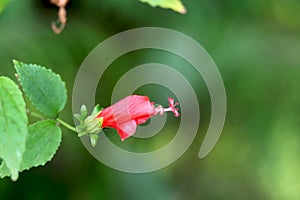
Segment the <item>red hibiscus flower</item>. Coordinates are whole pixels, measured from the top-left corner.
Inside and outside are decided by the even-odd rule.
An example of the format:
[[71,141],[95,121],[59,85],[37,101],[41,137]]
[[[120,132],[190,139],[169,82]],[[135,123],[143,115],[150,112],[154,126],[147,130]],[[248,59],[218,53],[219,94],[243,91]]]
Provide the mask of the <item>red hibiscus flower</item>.
[[104,109],[96,116],[97,119],[102,117],[103,122],[100,128],[110,127],[115,128],[118,132],[122,140],[123,141],[135,133],[137,125],[141,124],[145,122],[150,118],[158,114],[163,115],[165,112],[172,111],[177,118],[179,116],[178,109],[174,107],[179,103],[174,103],[174,99],[168,97],[169,105],[168,109],[161,106],[157,106],[155,107],[153,102],[151,102],[147,96],[132,95],[123,99],[116,103],[111,106]]

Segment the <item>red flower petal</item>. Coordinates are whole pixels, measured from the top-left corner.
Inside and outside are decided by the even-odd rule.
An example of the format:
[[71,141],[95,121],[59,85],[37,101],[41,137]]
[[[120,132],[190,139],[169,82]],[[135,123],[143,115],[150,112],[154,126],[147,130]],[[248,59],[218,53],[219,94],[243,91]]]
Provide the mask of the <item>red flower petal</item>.
[[110,127],[115,128],[118,132],[122,139],[124,139],[134,134],[137,125],[146,122],[149,118],[155,114],[155,109],[153,103],[152,104],[147,96],[132,95],[123,99],[109,107],[105,108],[97,117],[103,117],[103,121],[102,128],[106,127]]
[[137,125],[135,121],[136,120],[133,120],[126,122],[122,124],[119,124],[118,127],[118,132],[123,142],[126,138],[127,138],[134,134],[136,130]]
[[109,127],[115,128],[122,139],[124,140],[135,133],[137,125],[144,123],[151,117],[158,114],[163,115],[165,112],[172,111],[177,118],[179,116],[178,109],[174,107],[179,103],[174,103],[174,99],[168,97],[169,104],[169,108],[164,108],[161,106],[155,107],[153,102],[151,102],[147,96],[132,95],[123,99],[109,107],[108,107],[103,110],[98,114],[97,118],[102,117],[103,119],[102,128]]

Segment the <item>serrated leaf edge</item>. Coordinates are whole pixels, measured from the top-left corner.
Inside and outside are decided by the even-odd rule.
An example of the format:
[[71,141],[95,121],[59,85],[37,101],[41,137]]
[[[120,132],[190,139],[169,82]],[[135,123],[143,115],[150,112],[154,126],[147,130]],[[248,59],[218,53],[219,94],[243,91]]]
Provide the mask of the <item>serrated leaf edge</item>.
[[[67,92],[66,85],[61,76],[58,74],[54,72],[50,69],[40,65],[30,63],[26,63],[13,59],[13,61],[14,67],[18,74],[18,71],[16,67],[16,65],[19,65],[21,68],[23,63],[23,65],[30,65],[35,67],[39,67],[54,74],[55,76],[59,78],[59,79],[63,84],[64,91],[66,95],[65,94],[65,98],[66,98],[64,103],[58,111],[56,111],[56,115],[57,115],[63,110],[66,105],[67,101]],[[39,112],[44,113],[43,111],[36,107],[32,101],[30,94],[29,96],[25,90],[24,92],[25,94],[28,98],[32,104]],[[46,115],[46,116],[51,117],[56,117],[54,116],[50,116]],[[22,86],[21,80],[20,83]],[[44,91],[41,92],[44,93]]]

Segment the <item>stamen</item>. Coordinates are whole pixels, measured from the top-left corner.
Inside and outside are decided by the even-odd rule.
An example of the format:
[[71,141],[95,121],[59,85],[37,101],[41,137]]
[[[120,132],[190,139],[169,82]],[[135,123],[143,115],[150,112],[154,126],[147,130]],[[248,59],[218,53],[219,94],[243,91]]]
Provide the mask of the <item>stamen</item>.
[[164,115],[165,110],[164,109],[160,104],[159,106],[155,107],[155,115],[160,114],[161,116]]
[[173,99],[169,97],[168,96],[169,106],[168,108],[164,108],[160,105],[156,107],[155,108],[155,115],[160,114],[160,115],[164,115],[165,112],[169,112],[169,111],[173,112],[175,117],[179,117],[180,113],[179,115],[178,108],[175,108],[176,105],[178,105],[178,102],[174,103],[174,99]]

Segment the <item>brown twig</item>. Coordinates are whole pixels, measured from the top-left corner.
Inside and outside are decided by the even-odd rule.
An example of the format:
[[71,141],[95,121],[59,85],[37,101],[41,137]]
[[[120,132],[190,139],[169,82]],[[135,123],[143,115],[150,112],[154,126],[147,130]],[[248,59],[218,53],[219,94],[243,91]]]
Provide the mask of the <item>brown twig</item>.
[[55,21],[53,21],[51,26],[54,33],[59,34],[61,33],[65,26],[67,21],[67,12],[65,8],[69,0],[50,0],[51,3],[59,7],[58,14],[58,23]]

